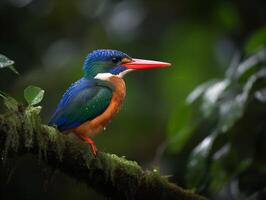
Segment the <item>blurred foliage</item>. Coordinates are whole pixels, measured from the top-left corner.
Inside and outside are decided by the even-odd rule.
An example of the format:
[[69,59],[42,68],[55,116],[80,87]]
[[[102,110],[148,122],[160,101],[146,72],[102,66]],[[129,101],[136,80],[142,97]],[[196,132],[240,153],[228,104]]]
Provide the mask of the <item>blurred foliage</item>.
[[[266,183],[265,179],[266,173],[266,161],[265,157],[266,135],[266,126],[265,122],[266,116],[266,49],[262,49],[240,63],[233,63],[227,71],[223,79],[209,81],[199,86],[188,96],[187,101],[197,114],[193,116],[197,123],[192,128],[188,128],[186,135],[187,138],[185,144],[180,145],[183,147],[194,141],[197,135],[201,134],[201,138],[192,149],[188,160],[186,174],[187,185],[201,192],[209,193],[213,195],[219,193],[223,189],[228,187],[231,192],[228,194],[227,198],[239,199],[253,194],[265,189]],[[252,179],[247,182],[242,176],[253,175]],[[202,124],[205,123],[205,130],[202,134]],[[180,143],[185,141],[178,141]]]

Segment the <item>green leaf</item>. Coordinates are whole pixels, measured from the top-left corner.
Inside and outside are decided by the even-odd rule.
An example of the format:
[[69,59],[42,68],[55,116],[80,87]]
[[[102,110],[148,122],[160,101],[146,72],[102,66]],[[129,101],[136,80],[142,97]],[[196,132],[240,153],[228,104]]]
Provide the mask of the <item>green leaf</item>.
[[259,100],[263,100],[264,94],[265,96],[265,91],[261,90],[254,94],[254,85],[261,80],[265,79],[266,75],[266,70],[262,69],[251,76],[250,77],[243,86],[240,93],[233,91],[233,90],[232,86],[231,89],[230,87],[231,93],[226,94],[219,105],[219,122],[217,125],[217,130],[220,131],[225,132],[231,128],[236,122],[236,121],[242,117],[245,110],[247,106],[248,100],[254,96]]
[[19,74],[18,72],[13,65],[15,62],[12,60],[11,60],[5,56],[1,54],[0,55],[0,68],[4,68],[7,67],[12,71],[17,74]]
[[222,161],[220,160],[215,160],[212,164],[209,172],[212,178],[209,186],[210,190],[214,193],[215,193],[219,192],[226,183],[230,180],[230,176],[225,169]]
[[207,176],[208,172],[207,169],[209,153],[216,135],[214,134],[207,137],[197,146],[195,148],[192,152],[189,158],[188,162],[186,179],[190,187],[194,187],[197,188],[205,182],[208,177]]
[[45,91],[38,87],[34,86],[28,86],[24,91],[24,97],[29,105],[35,105],[41,102],[43,98],[44,94]]
[[213,113],[218,105],[219,105],[219,101],[225,92],[228,87],[230,86],[230,81],[227,79],[225,79],[221,81],[218,81],[207,88],[206,89],[203,96],[203,102],[201,108],[202,111],[205,116],[206,117],[210,117]]
[[263,27],[262,27],[253,34],[248,41],[245,47],[245,49],[247,53],[251,53],[257,50],[262,47],[265,47],[266,45],[266,26],[265,26]]
[[246,73],[254,68],[256,69],[252,74],[257,71],[259,63],[260,64],[265,64],[266,62],[266,49],[264,48],[263,48],[257,52],[253,55],[248,58],[239,64],[236,71],[236,75],[239,79],[245,75]]
[[216,152],[214,156],[213,157],[213,161],[210,168],[209,173],[211,175],[212,179],[209,186],[211,191],[215,192],[216,193],[222,189],[232,178],[248,169],[251,166],[252,162],[252,158],[248,158],[248,157],[245,158],[239,157],[233,146],[227,145],[224,146],[224,147],[219,150],[221,151]]
[[1,54],[0,55],[0,68],[2,68],[10,66],[14,64],[14,61],[11,60],[5,56]]
[[264,103],[266,103],[266,89],[265,88],[260,90],[259,90],[255,92],[255,98],[261,102]]
[[208,81],[196,87],[188,96],[186,100],[187,103],[190,104],[194,103],[195,101],[199,99],[210,86],[217,82],[217,80],[211,80],[209,81]]
[[[168,135],[170,139],[170,146],[172,151],[178,152],[182,150],[184,146],[189,140],[192,135],[191,134],[194,127],[195,126],[189,126],[190,120],[191,122],[192,112],[192,108],[188,106],[180,105],[178,107],[177,105],[175,112],[173,112],[168,124]],[[182,113],[182,116],[179,114]]]
[[193,126],[189,127],[190,126],[186,126],[186,127],[178,131],[177,132],[175,135],[173,134],[169,136],[170,138],[171,139],[169,145],[170,143],[171,150],[178,153],[178,152],[182,151],[185,146],[190,139],[193,135]]

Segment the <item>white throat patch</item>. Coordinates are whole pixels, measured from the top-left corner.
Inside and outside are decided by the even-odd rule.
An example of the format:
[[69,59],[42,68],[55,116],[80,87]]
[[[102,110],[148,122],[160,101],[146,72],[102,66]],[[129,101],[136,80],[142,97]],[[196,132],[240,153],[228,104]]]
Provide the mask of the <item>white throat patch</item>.
[[93,78],[103,80],[108,80],[110,77],[115,76],[120,77],[118,78],[123,78],[126,73],[127,75],[127,73],[132,71],[135,69],[128,69],[116,75],[109,73],[99,73]]
[[109,73],[99,73],[93,78],[103,80],[108,80],[111,76],[115,76],[113,74]]

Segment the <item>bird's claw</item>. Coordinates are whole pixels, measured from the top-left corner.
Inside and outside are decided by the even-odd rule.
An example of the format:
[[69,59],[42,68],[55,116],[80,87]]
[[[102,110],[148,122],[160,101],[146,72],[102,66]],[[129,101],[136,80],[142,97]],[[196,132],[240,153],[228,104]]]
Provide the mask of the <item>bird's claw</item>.
[[97,152],[97,148],[94,142],[92,143],[90,143],[91,151],[94,156],[96,156]]
[[93,140],[85,135],[81,134],[83,135],[78,135],[82,138],[90,145],[92,154],[93,154],[95,157],[97,153],[97,149],[96,145]]

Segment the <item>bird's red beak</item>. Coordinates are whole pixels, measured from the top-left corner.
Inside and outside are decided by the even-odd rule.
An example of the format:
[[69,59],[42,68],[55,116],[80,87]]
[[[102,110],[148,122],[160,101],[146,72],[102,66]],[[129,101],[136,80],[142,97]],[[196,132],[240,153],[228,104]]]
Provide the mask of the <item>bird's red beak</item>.
[[123,66],[124,66],[130,69],[145,69],[158,68],[171,66],[171,64],[169,63],[157,61],[150,60],[138,59],[133,58],[133,59],[129,61],[122,64],[120,65]]

